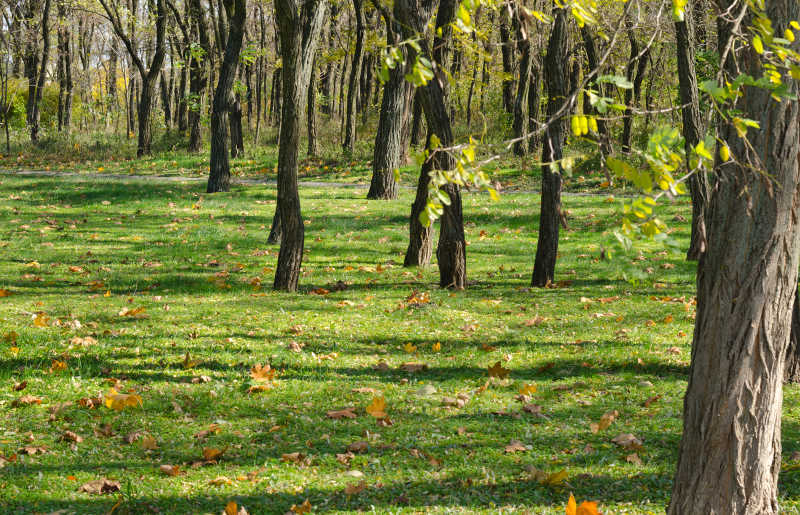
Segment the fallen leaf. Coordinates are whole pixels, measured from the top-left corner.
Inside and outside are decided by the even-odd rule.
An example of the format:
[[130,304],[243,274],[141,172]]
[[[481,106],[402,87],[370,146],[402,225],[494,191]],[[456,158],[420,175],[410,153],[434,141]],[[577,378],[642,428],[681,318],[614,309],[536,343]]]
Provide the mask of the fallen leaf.
[[575,500],[573,495],[571,493],[566,509],[566,515],[599,515],[596,502],[592,502],[584,501],[578,506]]
[[81,436],[74,432],[70,431],[65,431],[61,437],[60,439],[63,441],[69,441],[77,443],[80,443],[84,440]]
[[498,361],[492,366],[488,368],[488,373],[489,377],[496,377],[500,379],[504,379],[508,377],[510,370],[503,367],[500,361]]
[[143,404],[142,398],[138,395],[133,393],[125,394],[118,393],[116,389],[112,388],[104,397],[106,407],[117,411],[121,411],[127,407],[131,407],[142,406]]
[[12,391],[18,392],[24,390],[27,386],[28,385],[27,381],[23,381],[18,383],[14,383],[12,387]]
[[511,454],[518,452],[523,452],[528,451],[524,444],[518,440],[512,440],[509,444],[505,446],[505,453]]
[[404,351],[408,353],[413,353],[417,351],[417,347],[414,345],[410,343],[406,343],[403,348]]
[[120,491],[121,487],[120,483],[118,481],[114,481],[107,479],[98,479],[86,483],[80,486],[78,490],[80,492],[84,492],[90,494],[105,494]]
[[271,381],[274,379],[276,372],[275,370],[271,368],[269,364],[262,366],[260,363],[251,368],[250,373],[251,378],[255,381],[262,382],[267,381]]
[[41,404],[43,400],[39,397],[36,397],[32,395],[25,395],[11,402],[11,407],[29,406],[35,404]]
[[371,404],[364,410],[369,414],[375,418],[380,419],[384,418],[388,416],[385,411],[386,405],[385,399],[383,396],[379,397],[373,397]]
[[365,490],[367,486],[366,482],[363,480],[358,483],[353,483],[346,486],[344,492],[348,495],[354,495],[359,493]]
[[203,448],[203,456],[204,460],[209,461],[207,462],[217,461],[221,458],[227,448],[220,449],[214,448],[208,447],[210,448]]
[[328,418],[337,419],[349,418],[350,419],[357,418],[357,415],[354,413],[355,407],[350,407],[339,410],[333,410],[327,411],[326,415]]
[[248,515],[248,513],[244,507],[239,507],[235,501],[229,501],[226,505],[224,512],[224,515]]
[[520,386],[519,393],[522,395],[532,395],[536,393],[537,391],[537,386],[534,384],[524,384],[521,388]]
[[626,462],[637,465],[643,465],[643,463],[637,453],[633,453],[626,456],[625,459]]
[[410,363],[405,363],[401,364],[398,368],[406,372],[413,373],[429,369],[428,368],[428,364],[423,363],[408,362]]
[[290,511],[296,513],[294,514],[299,514],[310,513],[312,509],[312,505],[307,498],[302,504],[298,506],[293,504],[290,509]]
[[208,481],[208,484],[214,486],[229,485],[234,484],[232,480],[224,476],[220,476],[216,478]]
[[141,445],[143,449],[148,450],[156,450],[158,447],[157,442],[155,438],[149,435],[146,435],[141,440]]
[[200,362],[200,360],[195,360],[191,359],[190,354],[187,350],[182,365],[184,369],[190,369],[196,367]]
[[612,439],[611,441],[621,447],[627,450],[637,450],[641,449],[643,444],[642,441],[637,438],[632,434],[628,433],[623,433]]
[[161,472],[168,476],[176,476],[181,474],[180,467],[176,465],[162,464],[159,468]]
[[349,444],[346,450],[349,453],[359,453],[368,451],[369,446],[368,442],[364,441],[356,441],[356,442]]
[[590,428],[593,434],[603,430],[607,429],[614,421],[619,415],[618,410],[613,410],[607,412],[603,415],[598,423],[594,423],[590,424]]

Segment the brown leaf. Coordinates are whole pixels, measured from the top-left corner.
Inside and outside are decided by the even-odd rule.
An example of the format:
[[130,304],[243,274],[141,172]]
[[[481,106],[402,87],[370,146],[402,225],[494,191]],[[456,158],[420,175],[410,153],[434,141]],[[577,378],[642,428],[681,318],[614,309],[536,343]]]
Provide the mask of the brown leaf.
[[428,365],[424,363],[411,362],[401,364],[398,368],[406,372],[412,373],[426,370],[428,369]]
[[346,466],[350,463],[351,459],[354,458],[354,454],[351,452],[348,452],[340,454],[336,454],[336,459],[342,464]]
[[99,397],[92,398],[82,398],[77,401],[78,405],[85,408],[90,409],[97,409],[103,405],[103,400]]
[[214,462],[219,460],[225,452],[227,448],[219,449],[210,447],[208,448],[203,448],[203,458],[208,462]]
[[298,514],[310,513],[312,509],[312,505],[307,498],[302,504],[298,506],[293,504],[290,509],[290,513],[291,512]]
[[354,495],[359,493],[365,490],[367,486],[366,482],[363,480],[358,483],[353,483],[346,486],[344,492],[348,495]]
[[168,476],[176,476],[182,473],[179,466],[175,465],[164,464],[159,466],[159,470],[164,474]]
[[84,439],[79,435],[74,432],[70,431],[65,431],[61,437],[60,438],[61,441],[69,441],[77,443],[81,443]]
[[357,418],[357,415],[354,413],[355,407],[350,407],[339,410],[333,410],[327,411],[326,416],[333,419],[340,419],[347,418],[352,419]]
[[372,394],[374,394],[373,395],[377,393],[375,389],[370,387],[361,387],[357,388],[354,388],[350,391],[354,393]]
[[28,406],[35,404],[41,404],[43,400],[39,397],[37,397],[30,395],[25,395],[11,402],[11,407],[15,407]]
[[193,436],[198,439],[204,439],[212,434],[218,434],[221,430],[220,425],[213,423],[215,424],[211,424],[207,430],[203,430],[196,433]]
[[303,465],[309,465],[311,461],[311,458],[302,453],[298,452],[291,453],[286,453],[281,455],[281,461],[287,463],[295,463]]
[[524,444],[518,440],[511,440],[509,444],[505,446],[505,453],[510,453],[523,452],[528,451]]
[[111,425],[107,423],[101,426],[98,426],[93,429],[94,435],[97,437],[103,437],[107,438],[115,435]]
[[124,436],[123,437],[123,441],[128,444],[131,444],[135,442],[140,439],[143,435],[144,434],[140,431],[134,431],[130,433],[129,433]]
[[19,454],[29,455],[44,454],[48,452],[46,448],[42,446],[24,446],[17,450],[18,455]]
[[525,404],[522,408],[524,412],[538,415],[542,414],[542,406],[535,404]]
[[637,438],[632,434],[628,433],[624,433],[619,435],[610,441],[627,450],[640,450],[643,444],[642,441]]
[[18,392],[24,390],[27,386],[28,385],[27,381],[21,381],[23,382],[15,383],[12,387],[12,391]]
[[114,481],[107,479],[98,479],[86,483],[79,487],[78,491],[90,494],[105,494],[120,491],[121,487],[120,483],[118,481]]
[[643,465],[643,463],[637,453],[633,453],[626,456],[625,459],[626,462],[636,465]]
[[663,396],[659,395],[654,395],[656,396],[651,397],[648,399],[643,403],[643,407],[648,407],[653,403],[658,401]]
[[489,377],[496,377],[500,379],[504,379],[508,377],[510,370],[503,367],[500,361],[498,361],[492,366],[488,368]]
[[594,423],[590,424],[590,430],[594,433],[607,429],[615,420],[619,416],[619,412],[616,410],[612,410],[607,412],[603,415],[598,423]]
[[357,441],[351,444],[345,449],[349,453],[357,453],[366,452],[369,446],[368,442],[364,441]]
[[271,381],[274,379],[276,372],[275,370],[271,368],[269,364],[265,364],[263,368],[261,364],[256,364],[250,371],[250,375],[253,380],[258,382]]
[[243,506],[239,507],[235,501],[229,501],[226,505],[224,512],[224,515],[249,515],[247,511]]

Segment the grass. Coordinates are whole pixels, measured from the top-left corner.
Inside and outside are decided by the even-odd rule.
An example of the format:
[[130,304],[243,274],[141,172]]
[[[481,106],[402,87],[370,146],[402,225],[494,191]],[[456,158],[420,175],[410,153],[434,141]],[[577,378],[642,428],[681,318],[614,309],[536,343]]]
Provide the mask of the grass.
[[[693,319],[694,267],[679,251],[644,245],[639,255],[599,260],[617,205],[602,197],[566,197],[571,229],[562,233],[557,289],[529,289],[539,198],[529,194],[507,194],[498,203],[473,193],[464,197],[470,287],[461,293],[437,289],[437,269],[402,269],[411,190],[395,202],[365,201],[363,188],[302,189],[307,249],[299,294],[274,293],[270,287],[278,249],[265,243],[276,200],[273,186],[236,187],[230,194],[205,195],[199,182],[113,181],[99,177],[39,178],[0,175],[0,287],[12,293],[0,301],[0,365],[0,455],[17,458],[0,469],[0,512],[13,513],[118,513],[219,513],[231,499],[255,513],[283,513],[307,499],[316,512],[562,513],[570,491],[580,500],[599,500],[604,513],[662,513],[668,500],[679,440]],[[76,401],[107,394],[114,382],[142,397],[142,405],[119,410],[81,407]],[[785,389],[784,454],[800,450],[796,386]],[[800,478],[789,469],[780,477],[783,512],[799,511]],[[251,366],[268,363],[279,372],[272,390],[249,394]],[[354,391],[369,387],[385,397],[392,426],[382,426],[364,411],[376,395]],[[94,496],[77,490],[82,484],[102,477],[121,482],[121,492]],[[632,433],[644,443],[637,460],[610,440],[621,433]],[[525,383],[538,387],[526,402],[541,406],[541,415],[525,412],[516,396]],[[368,441],[368,449],[343,464],[336,457],[355,441]],[[566,472],[566,482],[551,486],[540,483],[535,472]],[[611,426],[594,434],[589,427],[611,409],[619,412]],[[195,467],[206,447],[226,450],[218,462]],[[690,210],[685,200],[663,206],[665,220]],[[155,440],[155,450],[121,438],[136,431]],[[498,361],[510,371],[507,379],[488,378],[487,368]],[[686,247],[689,226],[673,220],[674,237]],[[331,419],[326,412],[354,406],[355,419]],[[40,397],[41,404],[14,408],[13,401],[24,395]],[[426,363],[427,369],[410,373],[397,368],[407,362]],[[464,407],[444,406],[443,397],[468,397]],[[163,464],[180,466],[182,474],[170,477],[159,469]],[[428,293],[430,302],[408,303],[414,292]],[[24,446],[44,447],[45,454],[20,455]],[[287,462],[283,455],[298,452],[307,456],[301,463]],[[363,480],[367,488],[350,496],[344,489]],[[348,287],[320,296],[314,289],[331,289],[339,280]],[[511,440],[520,440],[525,450],[505,453]],[[220,429],[203,439],[193,436],[214,424]],[[61,439],[68,430],[84,439],[80,443]],[[144,308],[137,316],[120,316],[120,312]],[[28,388],[14,393],[12,386],[24,380]]]

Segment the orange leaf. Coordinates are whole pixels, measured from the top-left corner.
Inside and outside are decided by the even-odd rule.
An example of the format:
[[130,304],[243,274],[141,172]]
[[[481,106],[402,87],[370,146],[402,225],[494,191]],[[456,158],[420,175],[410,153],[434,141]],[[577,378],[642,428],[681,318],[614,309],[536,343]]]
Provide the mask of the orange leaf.
[[372,416],[376,418],[381,419],[387,417],[385,410],[386,405],[385,398],[375,396],[370,405],[366,408],[366,412]]
[[502,379],[507,378],[511,370],[502,367],[500,360],[492,366],[488,368],[488,373],[489,377],[496,377]]

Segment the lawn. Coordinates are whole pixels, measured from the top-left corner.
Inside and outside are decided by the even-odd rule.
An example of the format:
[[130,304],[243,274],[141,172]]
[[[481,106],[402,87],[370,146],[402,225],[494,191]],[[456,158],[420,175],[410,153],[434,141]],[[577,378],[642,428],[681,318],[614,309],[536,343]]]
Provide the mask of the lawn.
[[[365,201],[363,188],[301,188],[307,252],[297,295],[270,291],[278,248],[265,243],[276,200],[273,185],[237,186],[232,193],[205,195],[203,182],[117,181],[94,177],[24,177],[0,174],[0,309],[0,512],[5,513],[219,513],[233,500],[253,514],[299,511],[306,499],[315,512],[562,513],[571,491],[578,500],[597,500],[605,513],[662,513],[668,501],[677,452],[694,314],[694,265],[683,260],[683,251],[647,243],[628,255],[600,258],[614,228],[618,201],[602,196],[566,196],[570,228],[562,233],[557,288],[529,289],[539,208],[537,195],[509,193],[496,202],[481,194],[464,195],[470,287],[461,293],[438,289],[436,264],[424,270],[402,268],[412,190],[394,202]],[[783,427],[785,468],[780,486],[783,511],[795,514],[800,506],[800,482],[793,453],[800,450],[798,389],[786,387]],[[685,198],[660,207],[678,243],[687,245],[689,206]],[[93,495],[79,490],[84,484],[106,478],[114,492]],[[375,418],[366,408],[384,397],[386,418]],[[268,364],[276,375],[269,381],[253,367]],[[627,433],[637,438],[623,447],[611,441]]]

